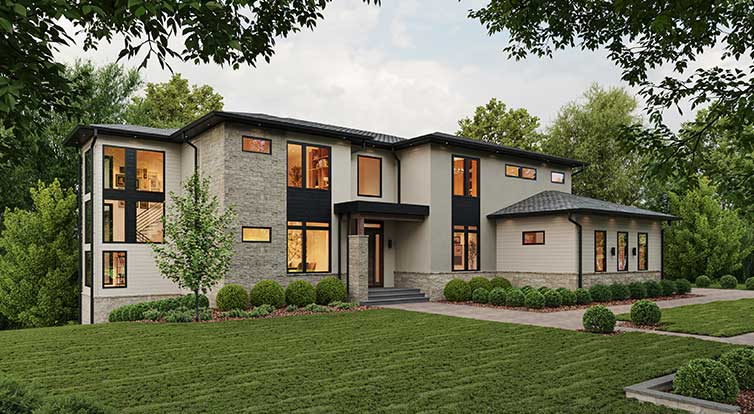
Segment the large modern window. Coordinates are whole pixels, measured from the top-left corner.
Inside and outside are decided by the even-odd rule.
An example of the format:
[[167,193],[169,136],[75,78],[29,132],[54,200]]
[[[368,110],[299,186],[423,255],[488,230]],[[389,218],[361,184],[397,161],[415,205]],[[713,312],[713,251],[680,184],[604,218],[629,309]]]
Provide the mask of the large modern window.
[[526,231],[522,233],[522,245],[545,245],[545,231]]
[[551,171],[551,181],[552,183],[563,184],[565,183],[565,173],[556,171]]
[[271,243],[271,227],[248,227],[244,226],[242,229],[242,242],[259,243]]
[[357,157],[358,183],[358,189],[357,193],[359,196],[376,197],[382,197],[382,158],[360,155]]
[[471,158],[455,156],[453,158],[452,172],[453,176],[453,195],[455,196],[478,197],[479,177],[479,160],[475,158]]
[[628,239],[628,232],[617,232],[617,271],[627,271],[628,269],[629,246]]
[[330,271],[330,224],[326,222],[307,222],[289,221],[287,230],[288,272],[293,273],[303,272],[310,273],[326,273]]
[[326,147],[304,144],[288,143],[287,148],[288,170],[288,186],[292,187],[322,190],[329,190],[330,184],[330,149]]
[[474,271],[479,270],[479,264],[478,257],[479,253],[478,236],[478,226],[465,226],[455,225],[453,228],[453,249],[452,258],[454,271]]
[[127,273],[126,269],[127,253],[123,251],[103,251],[103,288],[123,288],[127,286]]
[[242,150],[245,152],[249,152],[267,154],[271,154],[271,140],[263,138],[259,138],[246,136],[242,136]]
[[637,269],[643,271],[648,270],[648,233],[638,233],[638,264]]
[[505,175],[509,177],[513,177],[531,180],[537,180],[537,172],[536,168],[525,167],[511,164],[506,164],[505,169]]
[[103,204],[103,242],[147,243],[148,242],[159,243],[163,241],[164,193],[165,189],[164,174],[164,152],[157,151],[105,146],[103,152],[104,199]]
[[607,251],[606,243],[607,235],[606,231],[598,230],[594,232],[594,272],[606,272],[607,260],[606,249]]

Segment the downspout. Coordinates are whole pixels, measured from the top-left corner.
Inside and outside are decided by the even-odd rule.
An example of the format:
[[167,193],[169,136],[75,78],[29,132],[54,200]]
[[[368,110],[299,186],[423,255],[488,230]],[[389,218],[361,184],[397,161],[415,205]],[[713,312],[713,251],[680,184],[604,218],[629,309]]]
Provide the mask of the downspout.
[[342,280],[342,248],[341,250],[342,231],[341,227],[342,221],[342,215],[337,213],[337,220],[338,226],[337,233],[338,231],[337,241],[337,245],[338,267],[338,279]]
[[[92,282],[90,288],[90,324],[94,324],[94,296],[96,283],[94,283],[95,278],[93,273],[92,278]],[[90,149],[92,152],[92,162],[93,176],[95,170],[94,166],[95,152],[95,146],[98,136],[98,129],[94,127],[93,132],[93,136],[92,143]],[[95,187],[93,184],[92,186],[90,198],[92,201],[92,208],[94,208],[94,203]],[[94,248],[95,242],[93,237],[92,242],[90,247],[92,252],[92,262],[94,262],[95,256]],[[92,221],[92,226],[94,226],[94,218]],[[93,182],[94,185],[94,179]]]
[[401,205],[401,161],[398,157],[394,150],[391,150],[396,162],[397,170],[397,203]]
[[[198,167],[199,155],[199,149],[191,142],[186,138],[186,134],[184,131],[182,134],[184,143],[185,142],[194,149],[194,171],[195,175],[197,175],[196,179],[195,186],[199,185],[198,177],[199,165]],[[195,318],[198,322],[199,318],[199,293],[198,289],[194,291],[195,297]],[[198,188],[194,188],[194,201],[196,205],[198,202]],[[194,224],[195,228],[198,230],[199,226],[199,222],[197,217]]]
[[81,171],[82,163],[81,149],[80,147],[77,155],[77,182],[80,186],[79,190],[77,193],[77,204],[79,213],[77,219],[78,220],[77,227],[79,252],[78,275],[78,281],[80,290],[79,297],[79,310],[78,323],[82,325],[83,295],[84,276],[83,272],[85,251],[84,253],[84,239],[82,230],[82,212],[81,212],[84,190],[85,192],[86,183],[82,183],[81,177],[82,177]]
[[[665,228],[661,226],[660,239],[661,248],[660,255],[660,276],[661,280],[664,279],[665,272],[664,271],[664,236]],[[671,227],[672,223],[669,219],[667,223],[669,227],[670,225]]]
[[347,215],[347,220],[346,251],[346,284],[347,294],[350,294],[350,268],[349,259],[350,245],[349,240],[350,242],[351,226],[351,215],[349,212]]
[[583,255],[582,240],[583,242],[582,233],[582,225],[573,219],[572,213],[569,213],[568,220],[574,224],[577,228],[578,248],[578,288],[583,288]]

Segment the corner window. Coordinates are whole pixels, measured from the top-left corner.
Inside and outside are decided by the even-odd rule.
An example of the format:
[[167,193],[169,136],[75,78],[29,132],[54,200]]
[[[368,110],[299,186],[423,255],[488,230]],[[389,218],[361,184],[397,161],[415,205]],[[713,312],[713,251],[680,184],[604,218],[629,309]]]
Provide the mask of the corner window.
[[479,159],[455,156],[452,161],[453,189],[453,195],[456,196],[478,197],[479,179],[478,169],[479,163]]
[[245,152],[249,152],[265,154],[271,154],[271,140],[263,138],[258,138],[246,136],[242,136],[242,150]]
[[537,172],[536,168],[524,167],[510,164],[506,164],[505,169],[505,176],[532,180],[536,180],[537,176]]
[[163,184],[164,174],[164,153],[156,151],[136,150],[136,187],[137,191],[164,192]]
[[606,272],[607,259],[606,250],[606,241],[607,235],[606,231],[598,231],[600,230],[594,232],[594,255],[595,259],[594,264],[594,272]]
[[289,221],[287,231],[288,273],[326,273],[330,271],[330,224],[325,222],[301,222]]
[[330,151],[328,147],[317,146],[313,145],[289,143],[287,146],[287,152],[288,168],[287,177],[288,187],[303,188],[303,184],[306,183],[306,189],[329,190],[330,186]]
[[562,172],[552,171],[551,174],[551,181],[552,183],[563,184],[565,183],[565,174]]
[[638,233],[638,270],[644,271],[648,270],[648,233]]
[[526,232],[522,232],[522,245],[545,245],[545,231],[528,231]]
[[123,251],[105,251],[103,254],[103,288],[123,288],[127,286],[127,276],[126,265],[127,253]]
[[478,237],[478,226],[469,226],[455,225],[453,228],[453,240],[452,267],[454,271],[474,271],[479,270],[478,256],[479,252]]
[[357,158],[358,181],[357,188],[357,193],[360,196],[375,197],[382,197],[382,188],[381,184],[382,176],[382,158],[359,155]]
[[267,227],[242,227],[242,242],[261,243],[271,243],[271,228]]
[[628,251],[629,249],[628,236],[628,232],[617,232],[617,271],[628,271],[628,259],[629,255]]

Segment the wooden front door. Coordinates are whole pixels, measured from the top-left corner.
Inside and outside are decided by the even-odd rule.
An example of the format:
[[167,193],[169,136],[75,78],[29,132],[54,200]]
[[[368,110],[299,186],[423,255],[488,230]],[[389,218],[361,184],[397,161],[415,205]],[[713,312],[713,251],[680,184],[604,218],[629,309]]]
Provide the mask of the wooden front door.
[[384,230],[382,222],[366,222],[364,225],[365,234],[369,236],[368,251],[368,287],[384,287],[383,277],[384,243]]

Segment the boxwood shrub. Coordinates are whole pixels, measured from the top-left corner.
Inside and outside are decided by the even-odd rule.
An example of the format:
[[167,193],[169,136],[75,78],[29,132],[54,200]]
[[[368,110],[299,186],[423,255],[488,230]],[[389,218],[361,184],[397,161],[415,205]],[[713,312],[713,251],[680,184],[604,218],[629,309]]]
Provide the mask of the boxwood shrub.
[[735,276],[731,275],[725,275],[721,277],[719,281],[721,288],[726,289],[735,289],[738,283],[738,282]]
[[[261,280],[252,287],[250,297],[251,305],[256,307],[265,304],[271,305],[275,307],[282,307],[285,302],[285,293],[280,284],[272,280]],[[336,278],[335,280],[340,283]]]
[[472,301],[475,303],[483,303],[485,304],[489,302],[489,292],[487,289],[480,287],[473,291],[472,296]]
[[512,307],[521,307],[525,305],[525,296],[522,289],[513,288],[506,291],[505,304]]
[[695,283],[696,287],[703,288],[707,288],[711,285],[712,281],[709,277],[705,275],[701,275],[696,278]]
[[618,283],[610,285],[610,288],[612,300],[626,300],[630,298],[631,294],[630,289],[626,285]]
[[647,297],[647,293],[645,285],[641,282],[634,282],[628,285],[630,293],[632,299],[643,299]]
[[612,293],[609,287],[601,284],[598,284],[590,287],[589,292],[593,301],[598,302],[608,302],[612,300]]
[[662,288],[659,283],[653,280],[643,282],[647,291],[647,298],[654,298],[662,296]]
[[590,293],[587,289],[581,288],[577,288],[574,292],[574,293],[576,297],[576,303],[580,305],[585,305],[590,304],[594,301],[593,300]]
[[754,290],[754,277],[749,277],[745,282],[745,288],[748,290]]
[[490,282],[492,289],[496,288],[500,288],[507,289],[512,287],[512,286],[511,282],[506,279],[502,277],[495,277],[490,280]]
[[505,305],[506,301],[506,289],[498,287],[492,289],[489,293],[489,303],[493,305],[500,306]]
[[686,396],[711,401],[728,404],[735,403],[739,392],[739,387],[736,378],[729,368],[722,363],[711,359],[700,358],[692,360],[683,366],[679,368],[673,381],[673,389],[675,393]]
[[453,302],[461,302],[470,300],[472,291],[468,283],[461,279],[455,278],[448,282],[445,286],[443,292],[446,300]]
[[659,307],[656,303],[646,300],[640,300],[632,305],[630,312],[631,321],[637,325],[656,325],[660,322],[661,316],[661,311]]
[[217,293],[216,302],[217,306],[220,311],[227,311],[233,309],[245,309],[249,303],[249,296],[246,290],[243,286],[236,284],[229,284],[222,287]]
[[558,288],[557,291],[561,298],[561,304],[564,306],[572,306],[576,304],[576,297],[575,293],[565,288]]
[[[331,276],[322,279],[316,286],[316,303],[322,305],[327,305],[332,302],[337,301],[346,301],[347,297],[347,291],[345,285],[338,278]],[[282,305],[275,307],[281,307]]]
[[583,326],[586,331],[596,333],[611,333],[614,329],[616,321],[615,314],[606,307],[602,305],[596,305],[587,309],[584,314],[582,320]]
[[521,289],[524,294],[524,295],[530,291],[535,289],[534,288],[528,285],[524,285],[526,286],[521,287]]
[[668,279],[664,279],[660,281],[660,284],[663,296],[671,296],[676,293],[676,283],[673,281]]
[[288,284],[285,290],[285,297],[287,305],[294,305],[300,307],[316,302],[316,290],[310,283],[304,280],[297,280]]
[[480,276],[476,276],[471,278],[468,283],[470,287],[472,293],[479,288],[483,288],[488,291],[492,289],[492,285],[490,281],[485,278]]
[[675,281],[676,287],[676,292],[679,294],[687,294],[691,292],[692,287],[690,282],[686,279],[679,279]]
[[561,306],[562,300],[560,293],[554,290],[549,290],[544,293],[545,306],[553,308]]
[[538,291],[532,290],[525,295],[525,299],[524,304],[527,308],[538,309],[544,308],[545,304],[545,296]]
[[739,348],[727,352],[722,355],[720,359],[720,362],[730,369],[736,378],[740,388],[746,390],[750,390],[754,389],[754,348]]

